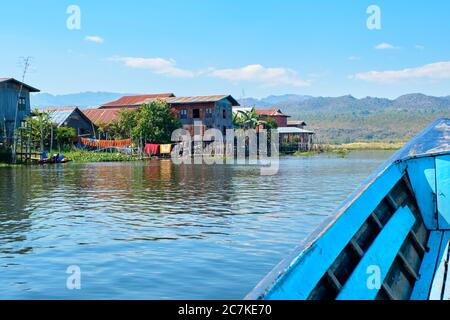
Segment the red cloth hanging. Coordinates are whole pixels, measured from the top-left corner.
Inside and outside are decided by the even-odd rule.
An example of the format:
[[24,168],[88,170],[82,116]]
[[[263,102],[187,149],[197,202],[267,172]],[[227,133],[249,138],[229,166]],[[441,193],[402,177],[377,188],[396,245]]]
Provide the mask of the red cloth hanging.
[[154,155],[158,154],[159,150],[159,144],[146,144],[144,149],[144,153],[150,155]]

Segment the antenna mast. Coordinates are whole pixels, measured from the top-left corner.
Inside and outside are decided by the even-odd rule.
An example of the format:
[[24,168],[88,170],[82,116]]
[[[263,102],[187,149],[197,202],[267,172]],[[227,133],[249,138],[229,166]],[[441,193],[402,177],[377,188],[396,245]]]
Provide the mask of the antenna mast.
[[17,121],[19,105],[21,98],[26,75],[29,68],[30,64],[31,57],[27,57],[23,58],[22,63],[23,61],[23,70],[20,87],[17,99],[16,107],[15,112],[14,127],[13,136],[13,140],[12,159],[13,163],[16,163],[16,159],[17,137]]

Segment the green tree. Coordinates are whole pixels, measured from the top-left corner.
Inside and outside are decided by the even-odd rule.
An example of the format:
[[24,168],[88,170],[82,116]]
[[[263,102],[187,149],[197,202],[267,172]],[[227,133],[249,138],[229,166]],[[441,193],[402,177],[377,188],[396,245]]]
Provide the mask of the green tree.
[[235,127],[244,127],[244,118],[240,112],[233,112],[232,122]]
[[55,138],[58,145],[59,150],[66,148],[70,148],[73,144],[73,140],[76,136],[76,132],[74,128],[66,127],[61,126],[63,127],[57,127],[55,130]]
[[278,127],[278,125],[276,121],[272,118],[269,118],[265,121],[264,128],[269,130],[273,129],[277,129]]
[[97,121],[95,124],[97,127],[98,138],[101,139],[105,137],[109,127],[109,124],[105,122],[101,121]]
[[246,129],[255,129],[261,126],[266,124],[266,121],[260,120],[265,117],[264,116],[264,115],[259,114],[256,112],[256,108],[253,107],[250,111],[244,111],[240,110],[238,111],[239,113],[242,117],[243,128]]
[[117,131],[116,129],[118,139],[123,139],[132,138],[132,133],[133,129],[137,127],[137,121],[139,110],[129,109],[124,109],[120,111],[120,118],[118,122],[117,123]]
[[171,136],[173,131],[182,125],[170,109],[167,103],[163,100],[156,100],[148,104],[144,104],[140,109],[136,111],[136,125],[132,130],[133,138],[142,139],[148,142],[157,143],[171,143]]
[[46,112],[39,112],[39,110],[34,110],[33,115],[26,118],[27,123],[31,124],[32,128],[32,141],[35,146],[40,146],[40,151],[44,151],[46,146],[48,146],[51,138],[52,122],[51,124],[50,115]]

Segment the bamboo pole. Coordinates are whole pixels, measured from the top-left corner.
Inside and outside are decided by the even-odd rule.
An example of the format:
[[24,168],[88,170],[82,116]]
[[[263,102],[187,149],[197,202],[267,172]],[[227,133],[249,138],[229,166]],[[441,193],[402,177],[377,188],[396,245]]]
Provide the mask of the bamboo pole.
[[51,131],[50,146],[50,157],[53,153],[53,145],[54,131],[53,124],[51,127]]

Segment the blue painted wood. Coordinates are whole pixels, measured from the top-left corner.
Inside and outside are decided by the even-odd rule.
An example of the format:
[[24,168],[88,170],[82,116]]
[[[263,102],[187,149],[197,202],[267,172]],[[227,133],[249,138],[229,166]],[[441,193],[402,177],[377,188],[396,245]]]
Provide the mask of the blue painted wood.
[[435,160],[432,156],[427,158],[421,158],[409,160],[407,164],[408,168],[407,169],[411,184],[416,197],[417,202],[424,221],[425,226],[430,230],[437,230],[436,207],[437,207],[436,198],[436,179]]
[[379,268],[380,274],[380,285],[383,283],[400,249],[416,220],[411,210],[407,207],[402,207],[397,210],[377,237],[366,253],[345,284],[337,298],[339,300],[374,300],[376,297],[380,288],[375,288],[369,287],[368,282],[372,274],[368,272],[372,266]]
[[[450,280],[448,268],[448,265],[447,265],[446,270],[446,275],[445,280],[443,293],[442,300],[450,300]],[[446,261],[447,264],[449,263],[449,253],[448,251],[450,246],[449,242],[447,242],[447,246]]]
[[404,175],[404,169],[394,164],[389,167],[357,198],[349,206],[329,228],[307,249],[298,256],[296,260],[292,263],[284,274],[276,282],[265,295],[263,299],[306,299],[322,277],[362,225],[386,195]]
[[433,279],[440,250],[440,247],[443,235],[443,231],[434,231],[430,233],[430,234],[427,246],[428,246],[429,250],[424,256],[419,272],[420,277],[417,281],[415,285],[411,296],[411,300],[428,300]]
[[450,232],[444,232],[441,244],[440,249],[437,266],[436,265],[436,270],[434,276],[430,293],[429,300],[441,300],[443,291],[446,266],[448,258],[449,243],[450,237]]
[[438,225],[439,229],[444,230],[450,229],[450,155],[436,157],[436,179],[437,187],[438,221]]

